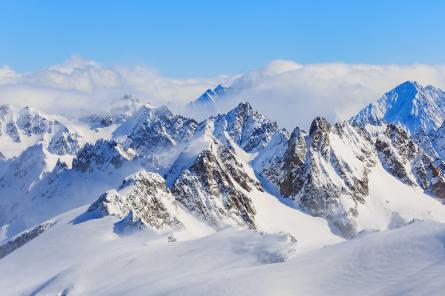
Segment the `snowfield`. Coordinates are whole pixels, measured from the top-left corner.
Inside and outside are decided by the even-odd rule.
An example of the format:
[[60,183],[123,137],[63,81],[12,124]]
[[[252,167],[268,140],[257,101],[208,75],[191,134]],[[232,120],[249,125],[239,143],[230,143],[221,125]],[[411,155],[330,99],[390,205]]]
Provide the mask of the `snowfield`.
[[362,233],[352,240],[308,251],[296,251],[299,243],[282,234],[262,234],[257,232],[228,229],[194,240],[168,242],[166,238],[147,231],[121,236],[113,232],[114,217],[88,220],[74,225],[72,220],[86,209],[80,208],[56,218],[54,226],[38,237],[0,260],[0,285],[3,295],[357,295],[357,290],[362,295],[442,295],[445,284],[442,278],[445,271],[445,224],[425,221],[416,221],[407,226],[387,231]]

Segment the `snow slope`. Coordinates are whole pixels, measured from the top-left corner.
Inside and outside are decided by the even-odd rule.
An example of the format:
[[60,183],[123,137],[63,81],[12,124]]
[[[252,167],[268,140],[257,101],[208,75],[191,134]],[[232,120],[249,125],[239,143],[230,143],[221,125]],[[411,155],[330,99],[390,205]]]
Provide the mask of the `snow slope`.
[[439,128],[442,124],[445,118],[445,92],[430,85],[423,86],[416,82],[412,81],[408,81],[401,84],[381,97],[377,102],[372,103],[366,107],[355,116],[351,118],[351,122],[358,124],[368,124],[379,125],[383,123],[395,123],[405,128],[412,134],[416,133],[419,130],[428,131]]
[[305,252],[294,252],[299,243],[284,235],[262,235],[256,232],[227,230],[193,240],[170,242],[150,232],[141,232],[126,236],[120,236],[113,232],[111,227],[116,219],[112,217],[92,220],[77,224],[71,222],[86,208],[79,208],[54,219],[55,225],[34,240],[0,260],[0,286],[4,295],[235,295],[356,295],[359,290],[361,295],[441,295],[445,285],[441,278],[445,270],[444,252],[445,234],[445,225],[433,222],[416,222],[404,227],[383,232],[366,233],[350,241]]
[[228,273],[224,271],[187,282],[175,282],[170,286],[160,291],[168,295],[174,295],[176,291],[181,291],[181,295],[206,295],[210,294],[223,295],[239,294],[244,295],[406,295],[442,295],[445,284],[441,279],[445,268],[444,254],[445,228],[444,224],[428,222],[417,222],[406,227],[394,230],[367,234],[351,241],[327,247],[295,257],[283,263],[236,269]]

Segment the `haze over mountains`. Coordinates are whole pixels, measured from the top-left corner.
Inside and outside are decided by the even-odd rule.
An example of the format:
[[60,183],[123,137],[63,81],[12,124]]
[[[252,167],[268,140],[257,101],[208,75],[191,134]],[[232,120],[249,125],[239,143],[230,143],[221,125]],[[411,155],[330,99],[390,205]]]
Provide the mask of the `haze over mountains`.
[[308,129],[312,120],[317,116],[325,116],[330,122],[345,120],[354,115],[364,106],[372,102],[386,91],[406,80],[415,80],[424,85],[430,84],[440,88],[445,88],[445,67],[438,65],[378,65],[331,63],[325,64],[301,64],[294,61],[278,60],[257,68],[239,73],[228,73],[211,77],[168,77],[146,66],[126,66],[101,64],[95,61],[74,56],[63,63],[51,66],[38,71],[27,73],[18,72],[6,66],[0,67],[0,102],[22,107],[29,106],[49,114],[62,114],[68,117],[90,113],[102,113],[106,107],[119,101],[124,94],[131,94],[136,98],[141,98],[157,106],[166,105],[175,113],[186,114],[200,121],[213,114],[196,112],[190,115],[184,107],[189,102],[197,98],[207,89],[213,90],[219,84],[233,89],[233,95],[226,98],[225,103],[218,106],[217,113],[226,113],[243,100],[250,102],[259,111],[289,130],[297,126]]
[[[408,81],[397,86],[347,120],[335,123],[323,117],[314,117],[308,130],[297,126],[287,129],[257,110],[255,106],[241,99],[227,112],[202,119],[174,113],[167,106],[155,106],[128,94],[110,106],[106,112],[89,112],[70,118],[60,115],[48,115],[35,109],[5,105],[0,108],[0,258],[0,289],[8,294],[115,295],[128,293],[175,294],[179,289],[186,294],[230,294],[236,290],[246,294],[270,294],[279,290],[291,294],[296,291],[312,294],[352,294],[360,281],[374,279],[361,286],[362,292],[382,294],[401,293],[408,285],[413,294],[438,294],[444,287],[437,278],[445,270],[443,244],[445,237],[445,127],[445,93],[438,88]],[[187,105],[190,112],[211,113],[234,100],[227,98],[241,95],[236,80],[229,86],[215,86]],[[413,281],[411,275],[418,275],[423,281]],[[19,270],[32,259],[25,269]]]

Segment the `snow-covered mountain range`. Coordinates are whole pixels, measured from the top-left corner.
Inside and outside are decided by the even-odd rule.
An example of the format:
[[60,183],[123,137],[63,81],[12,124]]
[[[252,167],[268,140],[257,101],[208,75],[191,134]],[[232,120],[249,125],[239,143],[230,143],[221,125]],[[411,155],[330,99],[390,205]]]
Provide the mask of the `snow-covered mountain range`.
[[[183,287],[186,294],[230,293],[239,289],[248,289],[242,282],[260,284],[249,272],[261,273],[292,274],[294,270],[302,278],[305,269],[297,266],[314,258],[323,258],[337,265],[351,257],[351,270],[360,271],[358,253],[380,248],[373,255],[403,261],[413,255],[407,251],[388,256],[387,250],[409,244],[424,253],[409,274],[413,274],[432,261],[431,253],[444,256],[437,243],[444,237],[445,209],[445,91],[408,81],[390,91],[347,121],[331,123],[322,117],[315,118],[307,131],[299,127],[291,131],[279,127],[277,123],[258,112],[248,102],[241,102],[227,113],[212,116],[200,122],[182,115],[175,115],[165,106],[157,107],[127,95],[102,114],[89,114],[77,119],[69,119],[27,108],[21,109],[6,105],[0,107],[0,274],[0,289],[11,295],[144,294],[139,287],[148,286],[154,289],[147,294],[173,294]],[[217,86],[189,104],[189,108],[213,108],[214,100],[223,100],[233,89]],[[207,274],[201,278],[206,284],[195,289],[196,278],[179,275],[198,260],[205,260],[196,266],[196,274],[215,270],[215,278]],[[110,271],[97,275],[99,269],[121,270],[127,263],[133,267],[127,275],[108,281]],[[6,271],[14,265],[20,266],[32,256],[39,256],[22,275]],[[168,285],[161,279],[145,282],[140,278],[157,274],[176,280],[174,285]],[[320,286],[303,286],[308,294],[323,294],[329,292],[329,286]],[[271,284],[275,290],[282,281],[285,291],[295,292],[290,280],[284,277]],[[338,279],[343,275],[328,275],[317,262],[321,278]],[[158,264],[164,257],[167,267],[144,267],[144,262]],[[398,291],[391,283],[379,282],[388,293]],[[245,294],[271,294],[274,290],[253,289]],[[225,292],[216,276],[232,281]],[[378,293],[376,285],[369,284],[366,291]],[[28,278],[24,285],[14,285],[21,277]],[[436,275],[445,265],[441,262],[434,271]],[[427,246],[422,244],[421,239],[432,243]],[[49,261],[51,266],[39,273]],[[94,285],[94,279],[102,281],[100,285]],[[286,261],[275,267],[269,264]],[[179,270],[168,270],[179,264]],[[344,294],[353,293],[345,287]],[[332,251],[340,254],[333,259]]]

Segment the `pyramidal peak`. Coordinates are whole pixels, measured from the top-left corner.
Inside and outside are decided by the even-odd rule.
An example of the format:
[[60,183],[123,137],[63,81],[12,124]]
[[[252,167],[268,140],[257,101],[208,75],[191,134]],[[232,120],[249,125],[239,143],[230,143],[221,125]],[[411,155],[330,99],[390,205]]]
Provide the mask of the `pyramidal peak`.
[[220,84],[213,89],[208,89],[200,96],[195,100],[190,102],[188,105],[189,108],[197,108],[205,106],[209,107],[210,106],[214,107],[215,104],[220,100],[229,95],[231,91],[231,87],[226,87]]
[[445,118],[445,94],[442,90],[429,85],[425,87],[414,81],[406,81],[383,95],[380,99],[375,102],[370,104],[360,111],[357,115],[353,116],[350,120],[353,124],[364,125],[397,124],[403,127],[413,135],[419,131],[428,132],[441,126]]

